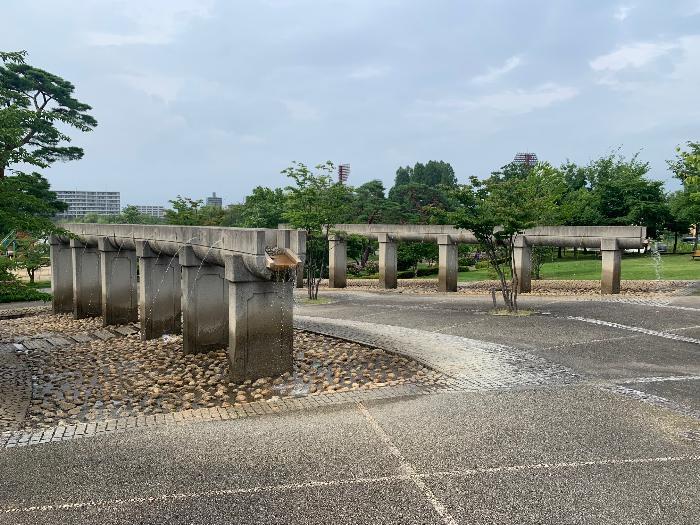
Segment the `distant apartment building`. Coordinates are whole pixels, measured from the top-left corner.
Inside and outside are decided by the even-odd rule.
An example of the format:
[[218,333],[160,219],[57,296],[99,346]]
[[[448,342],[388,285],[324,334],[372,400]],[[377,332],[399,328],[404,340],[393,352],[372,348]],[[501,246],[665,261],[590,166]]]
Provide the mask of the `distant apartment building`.
[[165,206],[147,205],[129,205],[132,207],[137,209],[139,213],[152,216],[158,218],[165,218]]
[[222,198],[221,197],[217,197],[215,192],[213,192],[212,196],[207,197],[206,200],[206,205],[221,208],[223,204]]
[[114,215],[119,214],[121,209],[120,202],[120,192],[77,191],[77,190],[66,191],[56,190],[57,199],[68,204],[68,209],[64,212],[57,214],[57,218],[74,218],[84,216],[88,214],[107,215]]

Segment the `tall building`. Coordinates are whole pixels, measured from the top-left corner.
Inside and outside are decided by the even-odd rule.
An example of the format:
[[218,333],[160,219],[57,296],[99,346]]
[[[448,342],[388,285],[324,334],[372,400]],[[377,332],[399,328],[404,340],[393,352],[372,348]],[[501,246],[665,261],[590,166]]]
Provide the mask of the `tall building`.
[[164,206],[150,205],[129,205],[137,209],[139,213],[152,216],[158,218],[165,218],[165,210]]
[[68,209],[64,212],[57,214],[57,218],[70,218],[81,217],[87,214],[108,215],[114,215],[119,214],[121,209],[120,202],[120,192],[72,191],[59,191],[55,191],[57,199],[68,204]]
[[520,164],[525,164],[528,166],[535,166],[538,161],[537,154],[530,152],[523,152],[521,153],[517,153],[514,158],[513,162]]
[[215,192],[213,192],[212,196],[206,198],[206,205],[221,208],[223,204],[222,198],[221,197],[217,197]]

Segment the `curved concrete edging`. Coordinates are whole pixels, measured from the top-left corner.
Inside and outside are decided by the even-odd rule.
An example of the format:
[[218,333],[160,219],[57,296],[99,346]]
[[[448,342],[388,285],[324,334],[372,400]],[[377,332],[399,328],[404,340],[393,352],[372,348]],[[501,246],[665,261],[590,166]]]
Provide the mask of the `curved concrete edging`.
[[295,328],[318,333],[378,348],[413,359],[456,380],[461,388],[472,390],[481,390],[550,383],[567,383],[575,381],[578,376],[565,367],[503,345],[434,332],[395,326],[356,321],[296,315],[294,322]]

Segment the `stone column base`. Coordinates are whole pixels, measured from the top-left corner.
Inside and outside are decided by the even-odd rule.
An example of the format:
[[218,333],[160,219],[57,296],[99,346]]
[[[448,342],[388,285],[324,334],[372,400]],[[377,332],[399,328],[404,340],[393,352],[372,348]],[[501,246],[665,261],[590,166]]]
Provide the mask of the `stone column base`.
[[101,282],[100,257],[97,248],[86,246],[76,239],[70,239],[70,245],[72,253],[73,285],[73,314],[76,319],[91,317],[97,317],[101,315]]

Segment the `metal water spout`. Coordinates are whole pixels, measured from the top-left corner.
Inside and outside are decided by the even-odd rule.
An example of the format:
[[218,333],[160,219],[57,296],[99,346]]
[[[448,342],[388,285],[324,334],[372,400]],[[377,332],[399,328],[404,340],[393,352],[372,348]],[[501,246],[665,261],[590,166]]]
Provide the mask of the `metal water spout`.
[[273,247],[275,248],[266,248],[266,267],[273,272],[280,272],[290,270],[297,267],[301,263],[301,259],[291,250],[287,248]]

